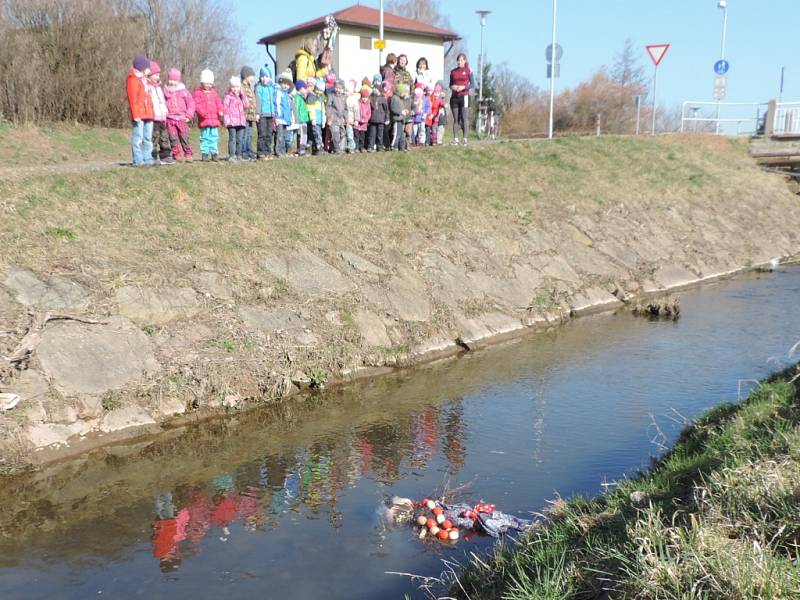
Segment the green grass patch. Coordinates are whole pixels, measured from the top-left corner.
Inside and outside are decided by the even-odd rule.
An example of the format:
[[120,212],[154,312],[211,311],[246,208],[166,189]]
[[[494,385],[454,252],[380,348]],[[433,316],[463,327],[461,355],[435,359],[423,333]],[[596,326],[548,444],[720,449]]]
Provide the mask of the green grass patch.
[[[473,600],[501,598],[508,600],[587,598],[696,599],[797,598],[800,587],[800,463],[800,407],[797,386],[780,377],[760,384],[743,404],[718,406],[682,432],[673,449],[656,462],[650,472],[620,482],[612,492],[589,499],[557,500],[547,512],[548,519],[514,545],[499,545],[491,556],[473,558],[450,593],[455,597],[466,598],[461,586]],[[633,491],[646,493],[645,503],[635,503],[631,495]]]
[[70,241],[73,241],[77,239],[77,235],[75,231],[71,228],[59,227],[48,227],[46,230],[46,234],[52,237],[58,238]]

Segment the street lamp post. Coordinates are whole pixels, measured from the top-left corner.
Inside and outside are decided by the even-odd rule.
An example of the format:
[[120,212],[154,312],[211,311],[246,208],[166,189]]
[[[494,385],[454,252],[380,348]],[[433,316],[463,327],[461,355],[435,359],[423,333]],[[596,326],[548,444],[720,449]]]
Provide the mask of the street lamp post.
[[556,52],[557,14],[557,0],[553,0],[552,7],[553,16],[552,27],[552,39],[550,63],[551,63],[550,94],[549,116],[548,139],[553,139],[554,119],[554,103],[555,87],[556,65]]
[[486,10],[477,10],[476,13],[480,16],[481,32],[480,53],[479,60],[479,105],[478,109],[480,112],[480,104],[483,99],[484,67],[485,62],[484,45],[484,30],[486,22],[486,16],[492,11]]
[[[724,61],[726,53],[727,29],[728,18],[727,7],[727,0],[718,0],[718,6],[723,12],[723,24],[721,46],[720,59]],[[716,110],[716,126],[715,128],[716,134],[720,134],[720,103],[718,100]]]
[[[384,39],[384,0],[380,0],[379,11],[379,38],[382,42]],[[382,46],[379,50],[379,62],[378,66],[379,72],[383,65],[383,52],[384,50]]]

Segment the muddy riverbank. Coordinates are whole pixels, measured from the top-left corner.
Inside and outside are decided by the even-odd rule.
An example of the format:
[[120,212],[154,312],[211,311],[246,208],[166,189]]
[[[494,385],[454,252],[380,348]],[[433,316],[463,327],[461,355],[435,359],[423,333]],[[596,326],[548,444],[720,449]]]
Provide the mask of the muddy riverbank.
[[[0,419],[0,469],[8,472],[104,444],[265,402],[284,401],[309,387],[412,365],[530,331],[557,326],[578,314],[620,306],[621,300],[690,285],[794,255],[800,250],[800,209],[781,179],[758,171],[741,144],[714,138],[611,138],[508,143],[390,157],[359,156],[338,160],[160,170],[145,181],[129,170],[0,183],[0,242],[6,250],[0,258],[0,354],[15,359],[0,364],[0,392],[18,394],[22,401]],[[280,183],[279,192],[249,184],[260,176]]]

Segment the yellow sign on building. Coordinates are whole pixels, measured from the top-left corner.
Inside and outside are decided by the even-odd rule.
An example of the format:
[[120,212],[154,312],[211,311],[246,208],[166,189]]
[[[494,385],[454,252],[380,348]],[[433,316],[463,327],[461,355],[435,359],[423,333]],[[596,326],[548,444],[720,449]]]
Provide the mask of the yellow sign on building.
[[374,48],[380,50],[382,50],[386,48],[386,42],[387,41],[378,39],[379,40],[374,40]]

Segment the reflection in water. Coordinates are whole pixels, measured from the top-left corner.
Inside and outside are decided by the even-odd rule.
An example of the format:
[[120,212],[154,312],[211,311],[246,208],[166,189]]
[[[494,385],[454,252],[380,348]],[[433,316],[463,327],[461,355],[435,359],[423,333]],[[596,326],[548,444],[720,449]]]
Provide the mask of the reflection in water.
[[344,435],[329,436],[297,451],[296,455],[268,454],[260,464],[254,481],[247,470],[238,476],[226,471],[214,474],[208,489],[199,486],[181,487],[159,493],[155,498],[151,540],[152,554],[157,560],[160,571],[166,573],[178,571],[186,558],[201,555],[204,539],[209,535],[224,543],[232,542],[235,528],[245,533],[262,532],[281,526],[287,515],[302,514],[313,520],[325,515],[331,528],[337,529],[342,526],[342,513],[337,510],[339,495],[364,477],[388,485],[404,477],[406,470],[425,469],[441,444],[450,474],[456,475],[465,463],[466,427],[461,399],[438,406],[428,406],[394,423],[384,423],[351,431]]

